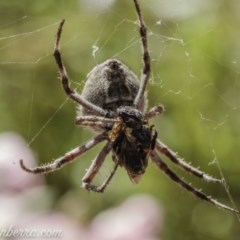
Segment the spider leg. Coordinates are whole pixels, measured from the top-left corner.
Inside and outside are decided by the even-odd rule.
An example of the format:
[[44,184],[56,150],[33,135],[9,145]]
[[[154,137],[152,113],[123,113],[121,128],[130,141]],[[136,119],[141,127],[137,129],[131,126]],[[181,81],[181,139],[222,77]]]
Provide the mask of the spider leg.
[[196,168],[187,163],[183,160],[177,157],[177,155],[170,149],[158,139],[157,139],[155,147],[156,151],[157,150],[161,153],[165,155],[170,160],[175,164],[193,175],[202,179],[208,182],[218,183],[222,183],[225,182],[221,179],[214,178],[208,175]]
[[146,121],[147,120],[153,117],[155,117],[162,114],[165,110],[164,106],[160,105],[156,105],[158,106],[155,106],[152,108],[146,113],[145,113],[144,117]]
[[96,192],[104,192],[105,189],[111,180],[115,173],[117,169],[118,165],[118,163],[115,163],[115,165],[113,169],[110,173],[108,177],[106,179],[100,186],[96,186],[91,183],[95,176],[98,172],[102,165],[106,157],[110,151],[112,147],[112,146],[111,142],[108,142],[95,158],[90,167],[87,171],[82,180],[82,185],[85,189]]
[[75,123],[78,125],[84,126],[95,127],[99,127],[103,129],[107,129],[112,127],[114,123],[118,121],[117,119],[105,118],[106,117],[92,116],[77,116]]
[[209,196],[208,196],[199,190],[191,186],[191,185],[184,181],[179,177],[168,167],[166,163],[164,163],[160,157],[159,157],[155,151],[154,150],[151,154],[151,157],[153,161],[157,166],[160,170],[161,170],[171,179],[179,185],[186,189],[188,191],[195,195],[197,197],[203,200],[212,204],[221,209],[236,213],[236,214],[240,214],[240,211],[232,208],[228,206],[221,203],[214,199]]
[[97,114],[101,115],[102,116],[107,116],[108,114],[108,112],[97,106],[91,103],[85,99],[74,90],[70,87],[69,80],[66,69],[62,60],[61,54],[60,51],[60,39],[63,27],[65,20],[62,20],[60,23],[59,27],[57,32],[55,45],[53,54],[55,58],[58,68],[59,68],[60,76],[63,88],[65,92],[70,98],[86,108],[92,111]]
[[134,105],[139,109],[139,106],[142,101],[144,97],[144,93],[148,82],[151,70],[150,57],[147,44],[147,30],[143,20],[140,7],[137,0],[134,0],[134,4],[136,9],[137,14],[139,23],[139,30],[142,43],[142,47],[143,55],[144,66],[142,71],[141,76],[140,86],[137,94],[134,101]]
[[26,167],[22,159],[20,160],[20,164],[21,168],[27,172],[33,173],[36,174],[43,173],[45,174],[59,169],[64,165],[73,161],[76,160],[77,157],[81,155],[85,152],[104,140],[106,140],[106,132],[102,133],[92,139],[88,141],[84,144],[70,151],[63,156],[57,159],[52,163],[45,165],[33,168],[30,168]]

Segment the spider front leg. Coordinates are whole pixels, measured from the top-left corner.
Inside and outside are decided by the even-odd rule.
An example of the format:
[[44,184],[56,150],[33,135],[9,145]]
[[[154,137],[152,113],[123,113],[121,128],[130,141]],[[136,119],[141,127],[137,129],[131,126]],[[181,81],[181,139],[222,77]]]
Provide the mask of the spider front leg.
[[36,174],[44,173],[45,174],[59,169],[64,165],[73,161],[78,157],[96,145],[104,140],[106,140],[106,134],[105,132],[101,134],[88,141],[84,144],[70,151],[63,156],[57,159],[52,163],[45,165],[33,168],[30,168],[26,167],[22,159],[20,161],[20,165],[21,167],[24,171]]
[[106,157],[110,151],[112,147],[112,143],[110,142],[108,142],[96,157],[92,163],[90,167],[87,171],[82,180],[82,185],[85,189],[96,192],[104,192],[105,189],[111,180],[115,173],[117,169],[118,165],[118,163],[115,163],[115,165],[113,169],[110,173],[108,177],[106,179],[100,186],[96,186],[91,183],[101,167]]
[[181,159],[178,158],[176,154],[158,139],[157,139],[155,147],[156,151],[157,150],[161,153],[165,155],[168,159],[172,161],[172,162],[180,167],[193,175],[202,179],[208,182],[219,183],[223,184],[223,180],[215,178],[214,178],[195,168]]
[[151,157],[153,161],[161,171],[162,171],[171,179],[179,185],[184,188],[188,191],[190,192],[200,199],[210,203],[221,209],[236,213],[236,214],[240,214],[240,211],[232,208],[228,206],[221,203],[214,199],[209,196],[208,196],[199,190],[191,186],[191,185],[184,181],[179,177],[167,166],[167,164],[162,161],[162,160],[154,150],[151,154]]
[[65,92],[71,99],[75,101],[79,104],[96,113],[102,116],[107,116],[108,114],[108,112],[97,106],[93,104],[85,99],[74,90],[70,87],[69,80],[66,69],[63,63],[60,51],[60,39],[63,27],[65,20],[62,20],[60,23],[57,33],[56,37],[56,41],[53,54],[54,56],[59,69],[60,75],[61,80],[63,88]]

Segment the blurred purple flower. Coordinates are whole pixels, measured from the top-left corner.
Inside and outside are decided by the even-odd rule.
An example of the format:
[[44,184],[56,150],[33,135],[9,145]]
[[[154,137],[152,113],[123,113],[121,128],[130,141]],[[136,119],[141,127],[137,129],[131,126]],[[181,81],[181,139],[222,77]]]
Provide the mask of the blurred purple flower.
[[38,176],[26,173],[20,168],[19,164],[19,160],[22,159],[28,164],[34,165],[35,161],[33,154],[26,144],[22,137],[21,137],[15,133],[11,132],[8,132],[0,134],[0,192],[14,192],[23,191],[34,186],[39,185],[43,182],[42,176],[38,175]]
[[[46,213],[48,214],[36,215],[29,215],[22,221],[17,224],[16,229],[25,229],[26,233],[34,230],[35,238],[38,239],[45,240],[54,239],[69,240],[84,239],[88,239],[86,234],[86,230],[77,222],[63,214],[59,213]],[[15,239],[17,240],[27,240],[30,238],[26,236],[27,237],[21,237]],[[40,237],[36,237],[37,234]]]
[[89,239],[94,240],[154,240],[159,239],[158,236],[163,224],[162,214],[158,202],[153,198],[147,195],[136,195],[126,200],[123,204],[118,207],[107,210],[104,212],[99,214],[93,221],[90,227],[91,233]]

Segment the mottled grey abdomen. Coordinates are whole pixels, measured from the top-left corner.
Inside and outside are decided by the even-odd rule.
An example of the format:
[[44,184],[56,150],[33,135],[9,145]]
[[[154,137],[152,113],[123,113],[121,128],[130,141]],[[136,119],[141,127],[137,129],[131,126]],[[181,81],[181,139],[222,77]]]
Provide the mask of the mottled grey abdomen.
[[[93,70],[88,74],[86,82],[81,95],[87,100],[92,103],[106,110],[116,113],[116,109],[120,106],[133,106],[133,103],[138,91],[140,82],[136,75],[124,64],[118,60],[114,59],[109,59],[93,68]],[[83,107],[80,107],[80,114],[84,116],[85,115],[96,115],[93,113],[89,110]],[[144,99],[142,99],[139,110],[143,111],[144,107]]]

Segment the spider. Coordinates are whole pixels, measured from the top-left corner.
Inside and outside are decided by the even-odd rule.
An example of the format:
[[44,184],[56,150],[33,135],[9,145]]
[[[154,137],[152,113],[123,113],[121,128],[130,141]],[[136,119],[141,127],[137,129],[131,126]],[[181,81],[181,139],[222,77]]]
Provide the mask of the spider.
[[[60,47],[60,38],[65,20],[61,20],[56,36],[56,40],[53,54],[55,58],[60,74],[61,83],[66,94],[79,105],[80,111],[76,119],[77,125],[90,127],[99,134],[82,145],[75,148],[53,162],[46,165],[33,168],[26,167],[22,159],[20,165],[22,169],[28,172],[36,174],[43,173],[45,174],[59,169],[65,165],[76,160],[81,155],[101,142],[106,141],[105,145],[95,158],[82,180],[82,186],[89,191],[99,192],[103,192],[113,177],[119,165],[127,170],[130,180],[134,183],[138,183],[148,164],[148,159],[151,158],[152,162],[172,180],[176,183],[202,200],[210,203],[221,209],[240,214],[239,211],[221,203],[192,186],[174,173],[162,159],[159,154],[165,155],[169,160],[189,173],[208,182],[219,183],[224,183],[224,180],[214,178],[210,176],[190,165],[180,158],[157,137],[157,132],[148,122],[150,118],[161,115],[164,111],[164,107],[161,105],[155,106],[146,112],[144,108],[146,101],[146,97],[145,90],[150,76],[151,70],[150,57],[147,42],[147,30],[142,15],[139,4],[137,0],[133,0],[137,16],[142,48],[143,68],[141,74],[140,81],[136,76],[127,66],[120,61],[115,59],[109,59],[95,67],[89,74],[83,89],[82,94],[78,94],[75,90],[70,87],[69,79],[61,56]],[[106,157],[111,151],[114,166],[104,182],[99,186],[94,185],[92,182],[95,176],[99,171]]]

